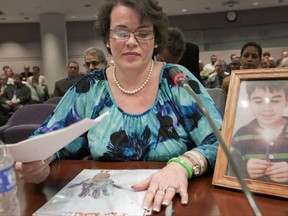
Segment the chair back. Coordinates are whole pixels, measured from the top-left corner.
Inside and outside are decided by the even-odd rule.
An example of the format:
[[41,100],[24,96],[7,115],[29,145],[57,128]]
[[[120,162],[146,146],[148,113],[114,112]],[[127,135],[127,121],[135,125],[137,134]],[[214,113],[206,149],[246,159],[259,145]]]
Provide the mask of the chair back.
[[34,131],[39,128],[46,118],[53,112],[56,107],[56,104],[29,104],[31,105],[26,105],[22,107],[15,111],[9,119],[6,124],[0,127],[0,139],[5,143],[9,144],[18,142],[26,139],[33,134]]
[[224,115],[226,99],[224,91],[220,88],[208,88],[206,89],[209,94],[219,109],[223,115]]
[[9,119],[7,123],[6,124],[10,125],[10,126],[22,124],[37,124],[41,123],[53,112],[57,105],[53,104],[30,104],[22,107],[15,111]]
[[46,104],[56,104],[57,105],[59,103],[62,98],[63,97],[52,97],[43,102]]

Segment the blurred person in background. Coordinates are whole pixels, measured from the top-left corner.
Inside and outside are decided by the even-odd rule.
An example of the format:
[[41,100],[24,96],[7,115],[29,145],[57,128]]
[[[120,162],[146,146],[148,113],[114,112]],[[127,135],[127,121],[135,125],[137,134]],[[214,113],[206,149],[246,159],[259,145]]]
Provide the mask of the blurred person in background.
[[[48,87],[47,79],[44,75],[40,74],[40,67],[38,66],[33,66],[33,76],[30,76],[27,81],[27,83],[30,87],[32,86],[36,87],[37,86],[38,91],[41,96],[43,94],[41,93],[43,90],[44,95],[40,97],[43,99],[39,100],[43,102],[49,98],[49,94]],[[43,89],[41,90],[41,92],[39,88]]]
[[14,80],[14,85],[8,85],[5,89],[3,94],[0,98],[0,102],[2,107],[6,112],[6,114],[16,111],[16,110],[25,105],[30,103],[31,99],[31,93],[30,88],[23,84],[21,78],[19,74],[16,74],[13,76]]
[[24,71],[20,73],[21,80],[25,83],[26,83],[29,77],[32,76],[33,76],[33,72],[30,71],[30,66],[28,65],[24,65],[23,70],[24,68]]
[[80,76],[79,69],[79,64],[75,61],[69,61],[68,65],[67,66],[67,77],[63,79],[56,81],[55,84],[53,95],[53,97],[62,97],[67,92],[70,87],[74,85],[78,81]]
[[179,64],[182,65],[188,69],[200,82],[201,80],[198,63],[199,61],[199,47],[195,44],[191,42],[187,42],[183,33],[179,28],[175,27],[169,27],[168,30],[167,38],[165,47],[161,50],[159,52],[156,56],[157,61],[163,61],[169,63]]
[[[240,53],[240,70],[243,69],[256,69],[260,67],[260,63],[262,54],[262,48],[258,43],[254,42],[246,42],[242,47]],[[230,81],[230,76],[226,78],[225,78],[221,87],[226,94],[227,97]]]
[[84,51],[84,62],[85,62],[83,66],[85,67],[86,71],[85,73],[91,72],[92,71],[101,69],[107,67],[107,61],[106,56],[103,50],[99,48],[94,47],[90,47]]

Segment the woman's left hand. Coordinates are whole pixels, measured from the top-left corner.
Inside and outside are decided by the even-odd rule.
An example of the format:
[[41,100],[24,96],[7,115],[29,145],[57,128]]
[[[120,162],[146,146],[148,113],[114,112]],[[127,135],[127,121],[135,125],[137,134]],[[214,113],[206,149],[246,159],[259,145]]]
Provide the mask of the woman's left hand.
[[172,162],[168,165],[140,183],[133,185],[132,188],[136,191],[142,191],[147,189],[143,204],[144,209],[149,209],[152,205],[152,210],[156,212],[161,211],[161,205],[168,206],[176,194],[179,193],[181,197],[181,202],[184,206],[188,204],[188,194],[187,190],[188,186],[188,175],[186,170],[180,164]]

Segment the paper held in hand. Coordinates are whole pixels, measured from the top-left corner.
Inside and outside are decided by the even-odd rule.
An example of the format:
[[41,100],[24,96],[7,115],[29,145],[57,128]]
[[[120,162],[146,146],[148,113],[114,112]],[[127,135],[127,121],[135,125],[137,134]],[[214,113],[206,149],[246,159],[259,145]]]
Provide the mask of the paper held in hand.
[[33,137],[15,144],[8,144],[6,145],[9,150],[13,156],[14,160],[20,162],[30,162],[39,160],[43,160],[49,157],[62,148],[78,137],[101,121],[103,119],[109,115],[109,112],[105,112],[105,113],[101,115],[94,120],[86,118],[67,127],[48,133]]

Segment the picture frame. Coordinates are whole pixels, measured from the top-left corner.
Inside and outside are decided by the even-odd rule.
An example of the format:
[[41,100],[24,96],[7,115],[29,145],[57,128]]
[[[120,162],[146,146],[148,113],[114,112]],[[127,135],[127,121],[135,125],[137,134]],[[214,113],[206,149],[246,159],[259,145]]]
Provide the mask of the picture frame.
[[[241,103],[245,102],[244,96],[248,101],[248,97],[244,87],[249,81],[266,81],[277,82],[277,80],[287,80],[287,86],[288,84],[288,68],[270,68],[266,69],[262,68],[261,69],[239,70],[232,72],[229,87],[229,89],[226,102],[224,118],[221,134],[225,144],[230,152],[233,144],[233,136],[240,127],[245,125],[243,121],[250,122],[254,119],[252,113],[249,121],[249,114],[246,109],[244,113],[240,111]],[[228,171],[231,170],[228,160],[223,149],[219,143],[219,145],[212,184],[218,186],[229,188],[237,190],[242,190],[239,182],[236,176],[230,175]],[[288,182],[282,183],[278,183],[271,181],[257,180],[245,177],[244,178],[247,186],[251,192],[281,197],[288,198]],[[287,106],[285,112],[287,112]],[[236,165],[240,167],[238,163]]]

